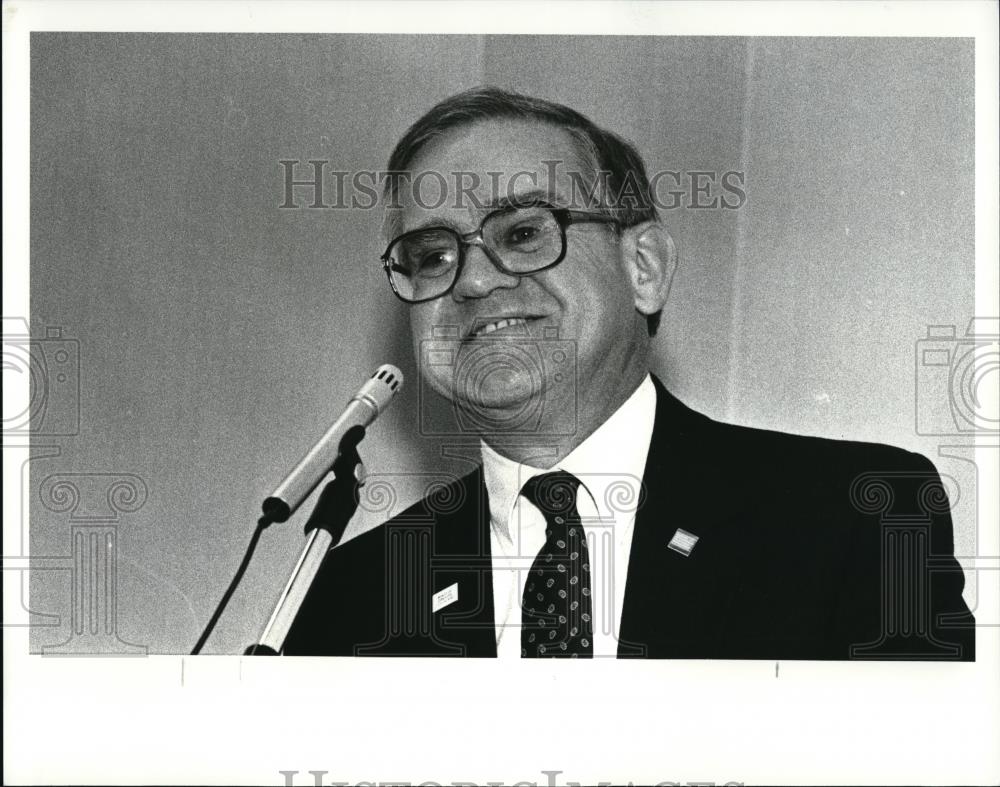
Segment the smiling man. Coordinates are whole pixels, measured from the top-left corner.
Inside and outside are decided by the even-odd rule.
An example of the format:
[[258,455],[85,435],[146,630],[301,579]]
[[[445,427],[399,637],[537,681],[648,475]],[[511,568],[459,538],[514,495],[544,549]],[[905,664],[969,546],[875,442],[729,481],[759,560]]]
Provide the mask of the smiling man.
[[[288,654],[498,656],[502,657],[809,658],[973,659],[973,619],[962,598],[963,574],[954,559],[950,518],[936,471],[926,459],[897,449],[766,432],[715,422],[685,407],[649,373],[650,353],[677,260],[674,245],[652,202],[643,161],[631,145],[563,105],[484,87],[448,98],[415,123],[398,144],[389,161],[387,244],[382,260],[391,288],[408,309],[414,348],[425,383],[453,405],[459,422],[481,435],[481,468],[420,501],[401,515],[331,551],[285,646]],[[906,532],[887,532],[888,511],[872,506],[872,494],[888,485],[896,522],[908,522]],[[894,550],[904,536],[914,549]]]
[[[478,184],[459,200],[453,195],[437,208],[440,197],[405,188],[395,194],[402,209],[390,224],[403,229],[386,251],[391,282],[397,294],[408,301],[415,353],[435,340],[442,326],[456,326],[457,336],[449,349],[455,353],[456,364],[424,364],[422,368],[428,383],[445,397],[500,424],[515,417],[528,401],[541,400],[540,421],[532,430],[537,437],[563,436],[554,459],[561,459],[590,435],[635,392],[648,373],[648,319],[659,313],[666,299],[675,257],[671,239],[648,206],[643,212],[651,218],[639,221],[612,208],[601,213],[597,193],[582,206],[581,174],[593,181],[598,173],[565,129],[529,119],[482,120],[445,136],[430,137],[406,164],[416,172],[472,173],[464,182]],[[572,340],[577,372],[555,383],[535,364],[517,364],[504,350],[504,339],[522,347],[525,339],[544,341],[556,337]],[[488,341],[488,369],[474,379],[455,372],[482,341]],[[530,447],[504,451],[524,460]],[[586,381],[586,395],[578,396],[581,382]]]

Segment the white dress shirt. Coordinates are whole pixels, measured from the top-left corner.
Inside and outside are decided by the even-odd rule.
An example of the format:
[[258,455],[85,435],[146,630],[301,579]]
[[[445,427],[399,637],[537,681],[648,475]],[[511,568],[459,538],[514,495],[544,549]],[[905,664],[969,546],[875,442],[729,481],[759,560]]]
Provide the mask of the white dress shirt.
[[490,504],[494,607],[498,658],[520,658],[521,600],[527,575],[535,558],[545,542],[545,519],[539,510],[519,494],[522,487],[532,477],[561,469],[577,477],[581,483],[577,496],[577,506],[588,541],[594,633],[594,656],[617,656],[619,630],[636,509],[653,429],[657,393],[648,374],[632,395],[599,428],[554,467],[542,469],[507,459],[482,442],[483,473]]

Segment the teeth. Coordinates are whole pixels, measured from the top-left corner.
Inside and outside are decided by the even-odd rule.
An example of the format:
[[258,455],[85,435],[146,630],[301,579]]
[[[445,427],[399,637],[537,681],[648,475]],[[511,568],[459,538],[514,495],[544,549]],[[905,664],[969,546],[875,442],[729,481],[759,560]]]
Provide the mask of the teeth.
[[487,335],[497,330],[514,325],[526,325],[526,320],[521,318],[510,318],[492,322],[481,328],[476,331],[475,335],[480,336]]

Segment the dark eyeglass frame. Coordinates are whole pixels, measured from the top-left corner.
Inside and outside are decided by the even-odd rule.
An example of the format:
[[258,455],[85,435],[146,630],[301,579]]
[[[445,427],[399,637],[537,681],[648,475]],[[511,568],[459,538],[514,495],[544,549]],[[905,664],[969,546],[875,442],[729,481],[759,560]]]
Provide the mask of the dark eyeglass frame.
[[[485,216],[477,229],[469,233],[461,234],[450,227],[439,225],[420,228],[400,235],[391,240],[380,259],[394,294],[405,303],[414,304],[426,302],[447,296],[453,289],[461,276],[466,257],[466,249],[472,246],[480,247],[495,267],[508,275],[519,277],[529,276],[554,267],[563,261],[567,252],[566,231],[569,226],[579,223],[600,223],[613,224],[619,231],[622,225],[619,220],[606,214],[555,207],[547,204],[531,203],[508,206],[491,212]],[[493,216],[533,207],[544,208],[551,212],[560,227],[561,241],[561,251],[553,262],[534,270],[525,272],[513,271],[506,267],[494,250],[489,247],[483,237],[483,227]],[[393,280],[389,253],[396,244],[409,237],[424,234],[431,231],[444,231],[455,237],[458,247],[458,258],[451,284],[439,294],[422,299],[410,299],[400,294]]]

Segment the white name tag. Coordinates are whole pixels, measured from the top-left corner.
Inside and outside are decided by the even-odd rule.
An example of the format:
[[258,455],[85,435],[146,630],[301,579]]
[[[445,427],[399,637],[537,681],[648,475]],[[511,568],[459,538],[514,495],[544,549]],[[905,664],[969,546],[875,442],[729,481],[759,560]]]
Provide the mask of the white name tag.
[[458,584],[455,583],[434,594],[432,601],[432,611],[436,612],[458,600]]
[[689,532],[679,528],[675,533],[668,544],[669,548],[686,557],[690,555],[699,537]]

